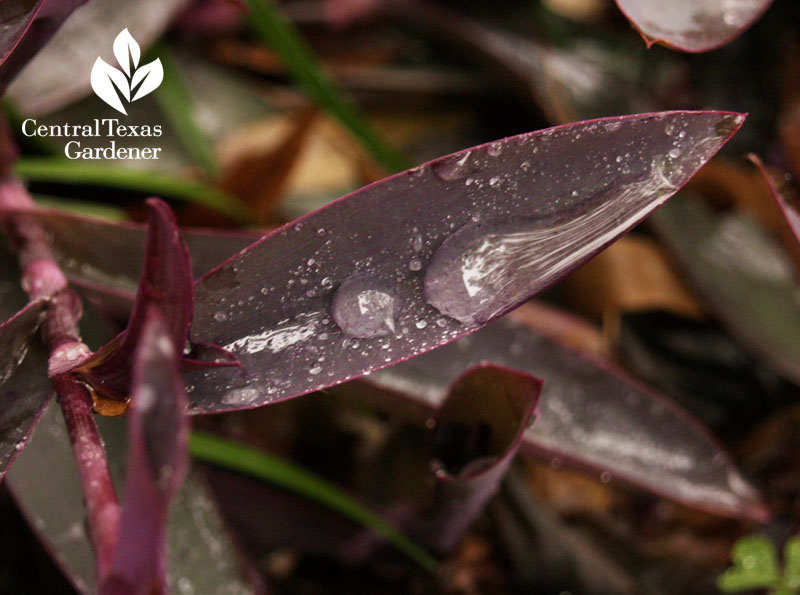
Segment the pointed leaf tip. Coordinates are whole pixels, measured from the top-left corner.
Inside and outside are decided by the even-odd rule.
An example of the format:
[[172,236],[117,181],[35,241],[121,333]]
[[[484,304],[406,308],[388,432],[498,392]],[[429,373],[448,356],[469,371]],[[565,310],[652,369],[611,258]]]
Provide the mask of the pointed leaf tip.
[[90,359],[75,370],[94,390],[97,411],[102,412],[96,403],[106,401],[125,404],[129,399],[131,367],[135,351],[142,339],[147,312],[151,307],[155,307],[163,314],[169,340],[176,353],[182,354],[187,338],[193,310],[194,292],[190,258],[186,244],[178,228],[174,215],[168,205],[160,199],[153,198],[146,200],[149,210],[147,239],[143,268],[129,324],[125,331],[102,348]]

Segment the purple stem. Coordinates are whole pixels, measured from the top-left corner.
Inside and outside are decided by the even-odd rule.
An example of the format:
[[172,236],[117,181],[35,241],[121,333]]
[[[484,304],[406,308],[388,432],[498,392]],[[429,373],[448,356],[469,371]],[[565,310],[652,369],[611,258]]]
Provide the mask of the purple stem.
[[90,538],[95,552],[97,576],[102,577],[110,566],[115,549],[120,517],[120,507],[111,477],[106,455],[93,415],[89,392],[67,371],[92,354],[91,350],[81,341],[78,322],[82,313],[82,304],[78,295],[69,288],[66,277],[55,261],[45,232],[33,219],[22,214],[2,215],[2,210],[24,211],[35,207],[30,195],[18,180],[8,177],[0,183],[0,220],[12,250],[16,253],[22,273],[22,285],[31,300],[48,299],[47,315],[42,330],[44,340],[50,352],[48,372],[53,382],[64,417],[77,465],[87,511]]

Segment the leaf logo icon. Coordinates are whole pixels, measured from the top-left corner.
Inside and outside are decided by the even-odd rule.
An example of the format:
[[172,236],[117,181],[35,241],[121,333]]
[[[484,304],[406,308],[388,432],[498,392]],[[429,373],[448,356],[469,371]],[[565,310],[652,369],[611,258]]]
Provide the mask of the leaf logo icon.
[[139,66],[141,54],[140,47],[127,28],[119,33],[113,43],[113,52],[121,70],[105,62],[102,58],[98,57],[91,71],[91,85],[96,95],[110,106],[123,114],[127,115],[123,99],[129,103],[147,95],[156,89],[163,80],[163,67],[159,58],[147,64]]

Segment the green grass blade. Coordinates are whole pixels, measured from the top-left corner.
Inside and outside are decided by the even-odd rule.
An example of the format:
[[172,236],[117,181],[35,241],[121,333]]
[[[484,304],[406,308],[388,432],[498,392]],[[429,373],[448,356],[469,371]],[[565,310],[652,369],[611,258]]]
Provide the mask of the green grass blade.
[[117,188],[192,202],[208,206],[228,215],[243,223],[251,223],[256,220],[254,214],[244,205],[232,197],[211,186],[159,172],[118,168],[77,162],[59,158],[22,158],[16,164],[15,171],[20,177],[37,182],[49,182]]
[[357,137],[376,159],[391,171],[400,171],[411,167],[407,159],[389,147],[376,135],[361,112],[334,85],[325,74],[312,51],[293,25],[287,21],[277,5],[270,0],[244,0],[249,8],[249,22],[263,42],[274,50],[282,59],[285,66],[294,79],[303,87],[313,101],[338,119],[353,135]]
[[220,169],[212,146],[205,134],[197,127],[193,115],[193,99],[185,74],[170,48],[165,44],[161,43],[150,50],[150,55],[160,57],[164,72],[164,77],[160,86],[155,93],[156,100],[191,158],[209,174],[216,174]]
[[356,501],[340,489],[314,474],[287,461],[257,449],[239,444],[203,432],[192,432],[189,445],[191,455],[200,460],[238,471],[269,482],[309,498],[334,510],[380,535],[409,557],[431,572],[438,570],[438,562],[421,547],[410,540],[386,522],[379,516]]

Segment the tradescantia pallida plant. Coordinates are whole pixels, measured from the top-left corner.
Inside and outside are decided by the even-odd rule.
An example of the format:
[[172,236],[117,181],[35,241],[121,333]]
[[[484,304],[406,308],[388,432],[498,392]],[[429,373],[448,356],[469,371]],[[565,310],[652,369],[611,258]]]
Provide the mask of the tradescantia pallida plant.
[[[257,407],[334,385],[423,353],[481,328],[553,283],[629,229],[672,195],[741,126],[743,115],[725,112],[666,112],[583,122],[510,138],[444,157],[370,185],[260,239],[193,282],[189,250],[165,202],[152,199],[142,270],[126,331],[93,353],[80,339],[80,300],[57,263],[58,235],[45,232],[58,215],[38,212],[14,175],[6,174],[0,192],[5,233],[16,256],[30,303],[2,326],[7,336],[23,337],[4,353],[2,461],[5,472],[28,438],[52,391],[27,368],[33,357],[44,359],[66,420],[81,475],[101,592],[121,592],[133,585],[164,585],[163,538],[165,511],[186,463],[183,410],[197,414]],[[90,409],[115,416],[130,410],[130,454],[123,507],[118,505]],[[35,350],[22,357],[38,330],[50,354]],[[757,511],[757,496],[739,490],[739,496]],[[144,532],[148,539],[126,539],[130,531]],[[14,406],[13,430],[7,416]]]
[[[581,122],[517,136],[448,155],[375,183],[260,238],[179,230],[167,203],[151,198],[147,231],[132,225],[103,223],[36,208],[12,169],[15,153],[9,136],[3,135],[0,150],[0,219],[10,252],[2,262],[4,280],[20,279],[28,299],[12,291],[0,303],[0,466],[16,493],[23,493],[30,477],[11,464],[26,451],[37,423],[61,423],[47,410],[54,388],[78,469],[95,569],[79,586],[104,593],[157,592],[167,589],[166,556],[167,512],[187,471],[187,414],[206,414],[261,407],[356,379],[381,391],[379,398],[422,403],[436,419],[437,493],[408,531],[432,549],[445,552],[496,491],[517,449],[553,456],[608,473],[671,498],[723,514],[762,519],[768,512],[721,448],[684,413],[603,362],[579,357],[522,324],[493,321],[547,288],[636,225],[674,194],[742,126],[743,114],[681,111],[633,115]],[[109,468],[114,462],[100,440],[94,414],[127,417],[128,449],[121,502]],[[126,329],[94,351],[83,340],[82,295],[128,319]],[[489,418],[493,440],[485,452],[465,454],[453,435]],[[591,412],[591,399],[608,399],[611,404],[600,417]],[[43,0],[35,8],[62,6],[68,12],[76,5]],[[542,423],[530,427],[538,403]]]

